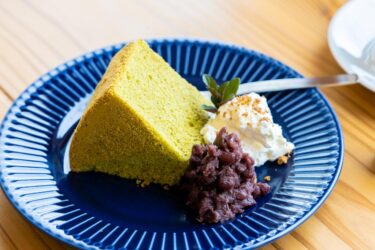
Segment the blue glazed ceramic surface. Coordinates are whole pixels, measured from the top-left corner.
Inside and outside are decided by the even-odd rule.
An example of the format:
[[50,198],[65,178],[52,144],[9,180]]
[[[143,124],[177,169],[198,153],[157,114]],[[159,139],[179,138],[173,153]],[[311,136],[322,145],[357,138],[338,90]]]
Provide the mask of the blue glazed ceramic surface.
[[[76,247],[89,249],[168,249],[255,248],[270,242],[292,230],[313,214],[328,196],[338,178],[342,167],[343,147],[341,130],[334,112],[320,92],[314,89],[265,93],[275,121],[283,127],[284,135],[297,146],[287,166],[276,166],[270,163],[257,169],[258,179],[262,180],[264,176],[271,176],[272,193],[258,200],[258,204],[229,222],[213,225],[199,225],[186,215],[183,202],[174,190],[167,191],[155,184],[143,189],[136,186],[135,182],[103,174],[95,173],[69,174],[68,154],[71,136],[88,100],[111,58],[123,45],[119,44],[86,54],[68,62],[47,73],[25,90],[11,107],[2,124],[0,133],[0,183],[8,198],[23,216],[39,228],[56,238]],[[151,40],[150,44],[153,49],[165,58],[167,62],[191,83],[203,90],[201,75],[206,72],[221,82],[239,76],[245,82],[268,79],[298,77],[295,71],[275,60],[254,51],[227,45],[197,41],[175,40]]]

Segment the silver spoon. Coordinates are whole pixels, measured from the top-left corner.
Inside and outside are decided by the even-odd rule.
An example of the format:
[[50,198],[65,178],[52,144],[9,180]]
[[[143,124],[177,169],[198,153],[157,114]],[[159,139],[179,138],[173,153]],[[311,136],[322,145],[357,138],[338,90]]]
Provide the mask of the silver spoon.
[[[355,74],[344,74],[340,75],[330,76],[325,77],[303,78],[298,78],[280,79],[261,81],[240,84],[237,95],[247,94],[251,92],[265,92],[278,91],[292,89],[297,89],[317,87],[340,86],[354,84],[358,82],[358,76]],[[207,98],[210,98],[211,95],[209,91],[201,91],[199,92]]]

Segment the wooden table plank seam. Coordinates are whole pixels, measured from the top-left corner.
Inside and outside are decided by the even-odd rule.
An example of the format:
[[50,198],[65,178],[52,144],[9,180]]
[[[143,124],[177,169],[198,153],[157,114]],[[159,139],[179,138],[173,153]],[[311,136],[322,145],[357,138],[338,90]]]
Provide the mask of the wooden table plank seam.
[[64,58],[63,54],[48,42],[37,32],[33,29],[24,24],[23,22],[19,20],[19,18],[5,8],[3,8],[0,4],[0,11],[1,11],[11,18],[14,21],[23,28],[24,31],[29,32],[35,36],[41,43],[43,43],[60,58]]
[[84,51],[85,49],[84,45],[80,43],[80,41],[66,29],[65,29],[63,25],[57,21],[50,15],[42,11],[35,6],[32,2],[26,0],[22,1],[31,9],[35,12],[40,16],[47,20],[48,22],[52,24],[63,33],[67,35],[80,50]]
[[1,29],[7,33],[8,33],[8,35],[14,39],[12,42],[16,42],[19,48],[21,46],[24,48],[35,58],[46,68],[47,68],[50,66],[46,63],[48,62],[43,61],[41,57],[40,57],[29,47],[27,43],[18,44],[19,43],[21,43],[22,39],[22,38],[15,33],[16,32],[13,32],[5,26],[1,26],[0,29]]

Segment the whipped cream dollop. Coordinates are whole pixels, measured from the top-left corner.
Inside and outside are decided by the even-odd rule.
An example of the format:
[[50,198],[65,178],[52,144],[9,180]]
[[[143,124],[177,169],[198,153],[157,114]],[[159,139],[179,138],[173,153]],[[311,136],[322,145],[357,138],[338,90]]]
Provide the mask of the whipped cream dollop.
[[237,133],[241,141],[241,145],[244,152],[249,154],[254,159],[256,167],[262,165],[267,161],[275,161],[280,157],[289,153],[294,149],[294,145],[283,137],[281,127],[273,122],[273,118],[267,103],[266,98],[255,93],[251,93],[247,95],[239,96],[220,106],[217,112],[207,123],[202,129],[201,133],[207,143],[213,143],[217,133],[222,127],[226,127],[230,133]]

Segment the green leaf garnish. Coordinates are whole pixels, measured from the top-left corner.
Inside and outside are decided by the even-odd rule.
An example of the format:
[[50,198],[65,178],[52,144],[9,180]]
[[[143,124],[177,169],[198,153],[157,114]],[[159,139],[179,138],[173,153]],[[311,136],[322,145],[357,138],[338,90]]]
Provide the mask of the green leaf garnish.
[[215,113],[217,110],[217,108],[211,105],[208,105],[204,104],[200,107],[203,109],[209,112],[211,112]]
[[240,79],[239,78],[235,78],[231,80],[230,80],[227,85],[224,89],[222,93],[222,104],[234,98],[235,97],[239,87],[240,83]]
[[218,87],[218,86],[214,78],[207,74],[203,74],[202,79],[203,77],[203,82],[205,83],[207,87],[214,89],[217,89]]
[[228,81],[223,83],[222,83],[219,88],[218,90],[220,94],[221,93],[222,94],[223,93],[225,89],[228,85],[230,82]]
[[207,88],[211,93],[212,96],[218,97],[220,96],[219,91],[218,92],[219,87],[214,78],[209,75],[205,74],[203,74],[202,79],[203,77],[203,82],[204,82]]
[[221,105],[229,101],[235,97],[239,87],[240,83],[240,78],[233,78],[232,80],[225,82],[220,85],[218,85],[214,78],[209,75],[205,74],[202,77],[205,84],[208,90],[210,91],[211,95],[211,100],[215,107],[208,105],[202,105],[202,108],[207,111],[211,112],[215,112]]

